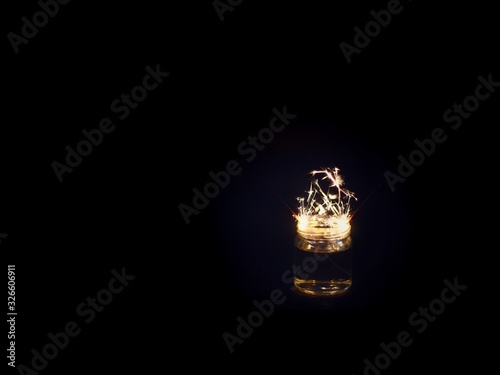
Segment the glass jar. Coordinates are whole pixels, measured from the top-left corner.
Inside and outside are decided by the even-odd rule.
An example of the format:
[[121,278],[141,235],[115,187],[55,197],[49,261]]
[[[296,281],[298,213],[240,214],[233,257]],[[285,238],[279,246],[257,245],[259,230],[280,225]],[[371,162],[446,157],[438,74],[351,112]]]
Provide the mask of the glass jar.
[[309,295],[324,296],[332,296],[344,294],[350,290],[352,283],[352,241],[350,233],[350,225],[339,232],[338,228],[327,228],[309,227],[304,230],[297,230],[297,235],[294,242],[295,247],[294,254],[294,284],[298,291]]

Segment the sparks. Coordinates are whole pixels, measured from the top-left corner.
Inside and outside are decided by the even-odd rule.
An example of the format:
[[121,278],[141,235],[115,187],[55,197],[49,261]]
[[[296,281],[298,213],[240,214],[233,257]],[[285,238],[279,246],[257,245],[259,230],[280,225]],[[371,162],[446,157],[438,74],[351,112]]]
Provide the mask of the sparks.
[[[296,198],[299,202],[298,213],[294,216],[297,221],[297,227],[299,231],[306,232],[316,231],[319,229],[326,230],[332,234],[336,235],[350,231],[350,221],[352,216],[351,209],[351,199],[357,200],[354,194],[344,187],[344,181],[340,173],[339,168],[335,167],[321,170],[314,170],[309,173],[314,176],[306,193],[308,198],[300,197]],[[328,183],[326,186],[321,186],[320,181],[324,181]],[[323,175],[321,179],[314,178],[317,175]]]

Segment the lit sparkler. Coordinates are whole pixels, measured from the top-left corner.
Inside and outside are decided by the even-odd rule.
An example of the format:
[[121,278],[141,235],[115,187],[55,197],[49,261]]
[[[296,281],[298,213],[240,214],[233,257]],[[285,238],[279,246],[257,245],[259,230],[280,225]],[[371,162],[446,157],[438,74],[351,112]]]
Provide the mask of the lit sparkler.
[[[341,238],[350,234],[350,221],[352,216],[351,209],[351,199],[357,200],[354,194],[345,188],[343,179],[338,168],[334,167],[321,170],[314,170],[310,172],[313,177],[317,175],[323,175],[322,179],[313,178],[307,191],[307,197],[297,197],[299,203],[298,214],[294,215],[297,221],[297,231],[306,236],[313,235],[322,235],[334,238]],[[327,184],[323,183],[323,188],[319,182],[326,180]]]

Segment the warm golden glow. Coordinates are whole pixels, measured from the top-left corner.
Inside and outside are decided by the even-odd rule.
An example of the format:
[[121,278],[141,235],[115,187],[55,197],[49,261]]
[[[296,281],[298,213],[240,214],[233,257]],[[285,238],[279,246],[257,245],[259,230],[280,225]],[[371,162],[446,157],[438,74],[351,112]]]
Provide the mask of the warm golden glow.
[[352,217],[350,203],[351,199],[357,199],[353,193],[343,187],[344,181],[339,173],[339,169],[335,167],[322,170],[315,170],[311,172],[312,176],[324,174],[322,181],[326,180],[328,184],[322,187],[317,179],[312,179],[306,198],[302,197],[297,198],[299,202],[299,212],[295,217],[297,221],[297,230],[300,235],[307,237],[312,237],[321,236],[327,238],[342,238],[349,235],[351,226],[350,221]]

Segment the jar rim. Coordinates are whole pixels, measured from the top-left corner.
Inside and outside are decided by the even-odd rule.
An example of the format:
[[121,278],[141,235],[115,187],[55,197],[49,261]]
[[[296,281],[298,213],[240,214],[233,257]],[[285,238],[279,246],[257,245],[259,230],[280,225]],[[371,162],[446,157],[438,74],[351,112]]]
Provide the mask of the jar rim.
[[303,238],[312,239],[323,239],[328,240],[330,239],[337,240],[345,238],[349,236],[351,231],[350,226],[344,230],[340,231],[335,228],[322,228],[307,228],[307,230],[303,230],[297,229],[297,234]]
[[341,239],[349,236],[351,231],[350,218],[346,217],[333,217],[329,216],[313,215],[314,216],[305,217],[298,221],[297,226],[297,234],[305,238],[316,239]]

